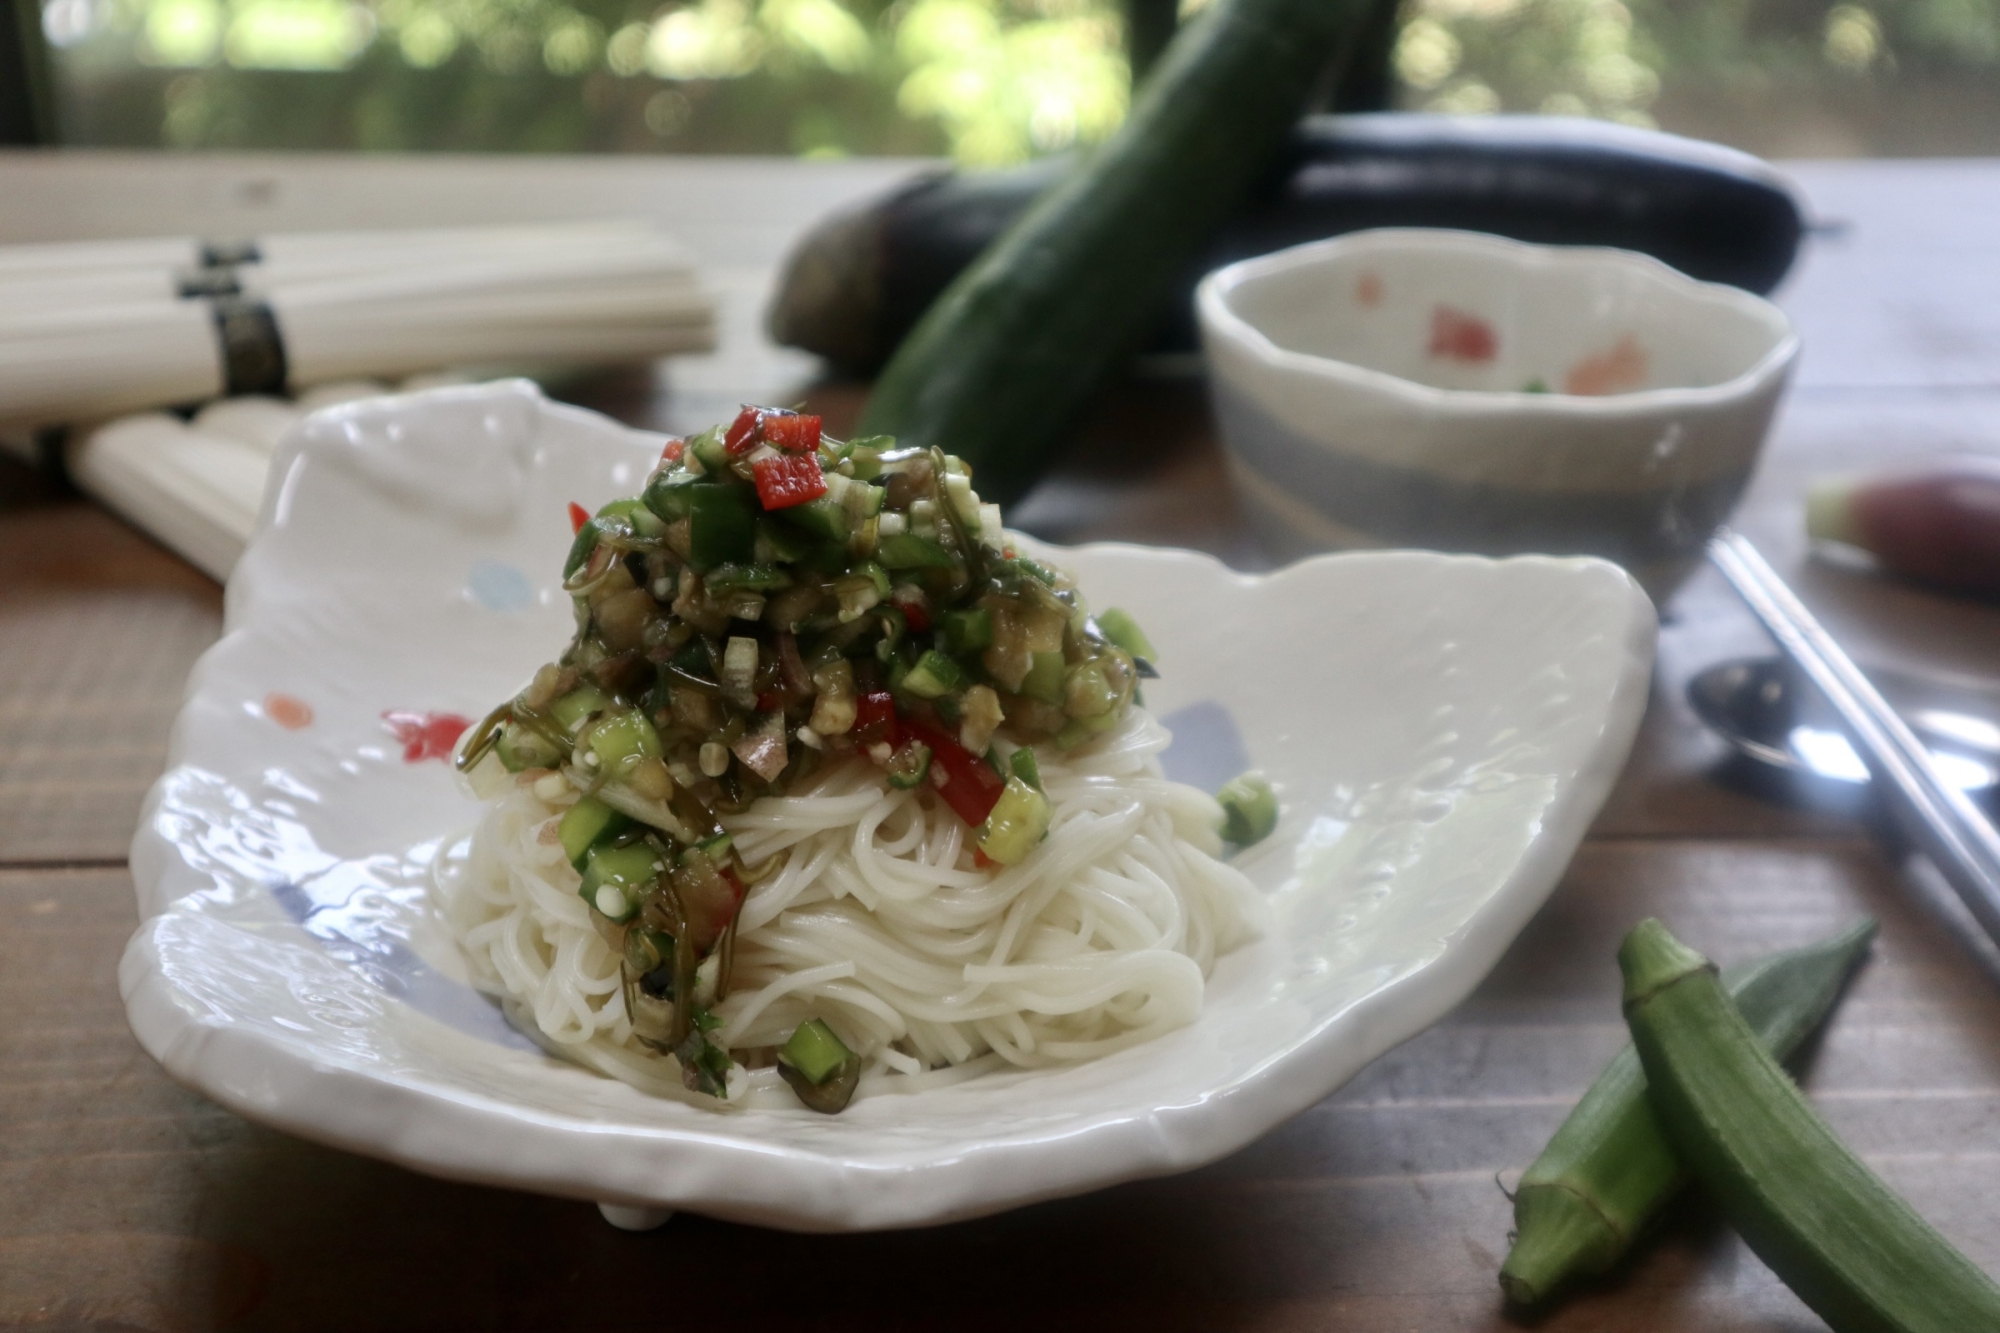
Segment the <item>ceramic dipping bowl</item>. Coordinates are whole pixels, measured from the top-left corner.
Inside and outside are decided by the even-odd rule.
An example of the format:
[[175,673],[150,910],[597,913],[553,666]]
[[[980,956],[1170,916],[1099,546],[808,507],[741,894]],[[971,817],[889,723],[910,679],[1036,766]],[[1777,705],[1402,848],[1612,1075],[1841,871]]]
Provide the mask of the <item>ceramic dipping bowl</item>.
[[1644,255],[1608,249],[1540,246],[1450,230],[1381,229],[1315,242],[1230,265],[1205,277],[1196,300],[1213,397],[1234,476],[1265,544],[1280,557],[1339,548],[1408,547],[1498,555],[1533,552],[1600,555],[1626,566],[1658,601],[1689,572],[1747,484],[1799,345],[1787,317],[1772,304],[1734,288],[1695,281]]

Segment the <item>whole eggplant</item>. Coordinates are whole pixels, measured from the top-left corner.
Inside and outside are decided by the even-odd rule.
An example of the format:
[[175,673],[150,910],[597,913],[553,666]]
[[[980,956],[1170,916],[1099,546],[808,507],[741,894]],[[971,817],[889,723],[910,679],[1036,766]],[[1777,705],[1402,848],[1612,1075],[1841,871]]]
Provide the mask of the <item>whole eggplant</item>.
[[[1804,228],[1800,208],[1786,183],[1760,159],[1713,144],[1604,122],[1541,116],[1472,117],[1381,113],[1308,117],[1297,126],[1282,162],[1184,280],[1151,345],[1153,351],[1192,351],[1196,346],[1191,297],[1200,275],[1227,262],[1342,233],[1382,226],[1446,227],[1482,231],[1538,243],[1609,246],[1645,252],[1694,277],[1764,293],[1775,287],[1792,265]],[[941,290],[1068,169],[1068,159],[1050,158],[1010,170],[929,173],[879,199],[822,221],[790,255],[767,320],[776,341],[821,355],[843,372],[866,375],[876,371]]]

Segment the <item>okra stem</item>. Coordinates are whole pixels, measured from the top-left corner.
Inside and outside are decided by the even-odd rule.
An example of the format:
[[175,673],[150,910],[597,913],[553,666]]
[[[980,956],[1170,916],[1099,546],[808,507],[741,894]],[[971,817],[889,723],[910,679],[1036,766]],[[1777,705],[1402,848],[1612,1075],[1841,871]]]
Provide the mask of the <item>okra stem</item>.
[[[1685,1183],[1686,1173],[1667,1141],[1646,1098],[1646,1080],[1636,1051],[1629,1044],[1613,1059],[1522,1178],[1514,1198],[1516,1239],[1498,1279],[1509,1300],[1521,1305],[1541,1304],[1572,1280],[1605,1271],[1623,1255],[1643,1229]],[[1875,921],[1864,917],[1829,939],[1729,969],[1721,977],[1725,988],[1763,1045],[1783,1060],[1822,1022],[1875,935]]]

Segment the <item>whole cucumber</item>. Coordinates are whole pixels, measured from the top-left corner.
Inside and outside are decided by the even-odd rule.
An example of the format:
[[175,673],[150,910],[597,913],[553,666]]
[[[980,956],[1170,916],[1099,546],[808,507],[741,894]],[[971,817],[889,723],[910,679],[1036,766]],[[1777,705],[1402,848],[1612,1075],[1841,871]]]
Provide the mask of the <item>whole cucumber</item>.
[[1742,1019],[1707,960],[1674,938],[1658,921],[1647,920],[1630,932],[1620,949],[1627,1020],[1647,1078],[1648,1096],[1672,1145],[1759,1257],[1837,1333],[1959,1333],[2000,1328],[2000,1287],[1957,1251],[1838,1140]]
[[[1635,1049],[1628,1045],[1606,1067],[1521,1179],[1514,1195],[1516,1235],[1498,1280],[1510,1300],[1522,1306],[1542,1304],[1573,1279],[1603,1272],[1616,1262],[1686,1181],[1686,1172],[1666,1140],[1646,1097],[1646,1083]],[[1760,1041],[1782,1061],[1824,1020],[1876,933],[1876,922],[1864,917],[1838,934],[1804,948],[1786,951],[1723,971],[1722,984]]]
[[1110,140],[1068,172],[946,289],[902,343],[874,385],[859,429],[896,436],[906,445],[946,447],[974,466],[980,493],[1003,504],[1022,495],[1105,372],[1133,351],[1171,294],[1173,280],[1192,263],[1280,151],[1285,137],[1340,48],[1359,31],[1374,0],[1215,0],[1182,27],[1143,86],[1127,120]]
[[[1643,251],[1697,278],[1768,293],[1791,267],[1804,229],[1798,205],[1775,171],[1746,154],[1680,137],[1599,122],[1535,116],[1458,117],[1399,113],[1309,117],[1297,124],[1275,169],[1257,184],[1217,237],[1176,280],[1175,299],[1149,345],[1174,352],[1196,348],[1191,293],[1201,274],[1223,263],[1306,241],[1374,226],[1438,226],[1479,230],[1537,243],[1602,245]],[[1069,169],[1069,158],[1052,158],[1008,170],[928,174],[882,198],[826,220],[808,234],[789,258],[767,321],[776,340],[821,355],[852,374],[872,374],[947,286]]]

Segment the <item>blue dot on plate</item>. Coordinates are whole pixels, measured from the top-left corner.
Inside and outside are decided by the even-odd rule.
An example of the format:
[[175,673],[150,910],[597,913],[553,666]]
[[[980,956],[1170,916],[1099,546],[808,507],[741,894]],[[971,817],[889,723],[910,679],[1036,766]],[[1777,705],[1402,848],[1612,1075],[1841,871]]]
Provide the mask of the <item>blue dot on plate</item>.
[[1203,701],[1185,707],[1161,719],[1174,738],[1160,759],[1167,778],[1211,792],[1250,767],[1247,747],[1231,714],[1217,701]]
[[474,599],[487,610],[504,613],[528,610],[534,602],[534,588],[528,577],[514,566],[502,562],[482,559],[473,565],[468,575],[467,588]]

